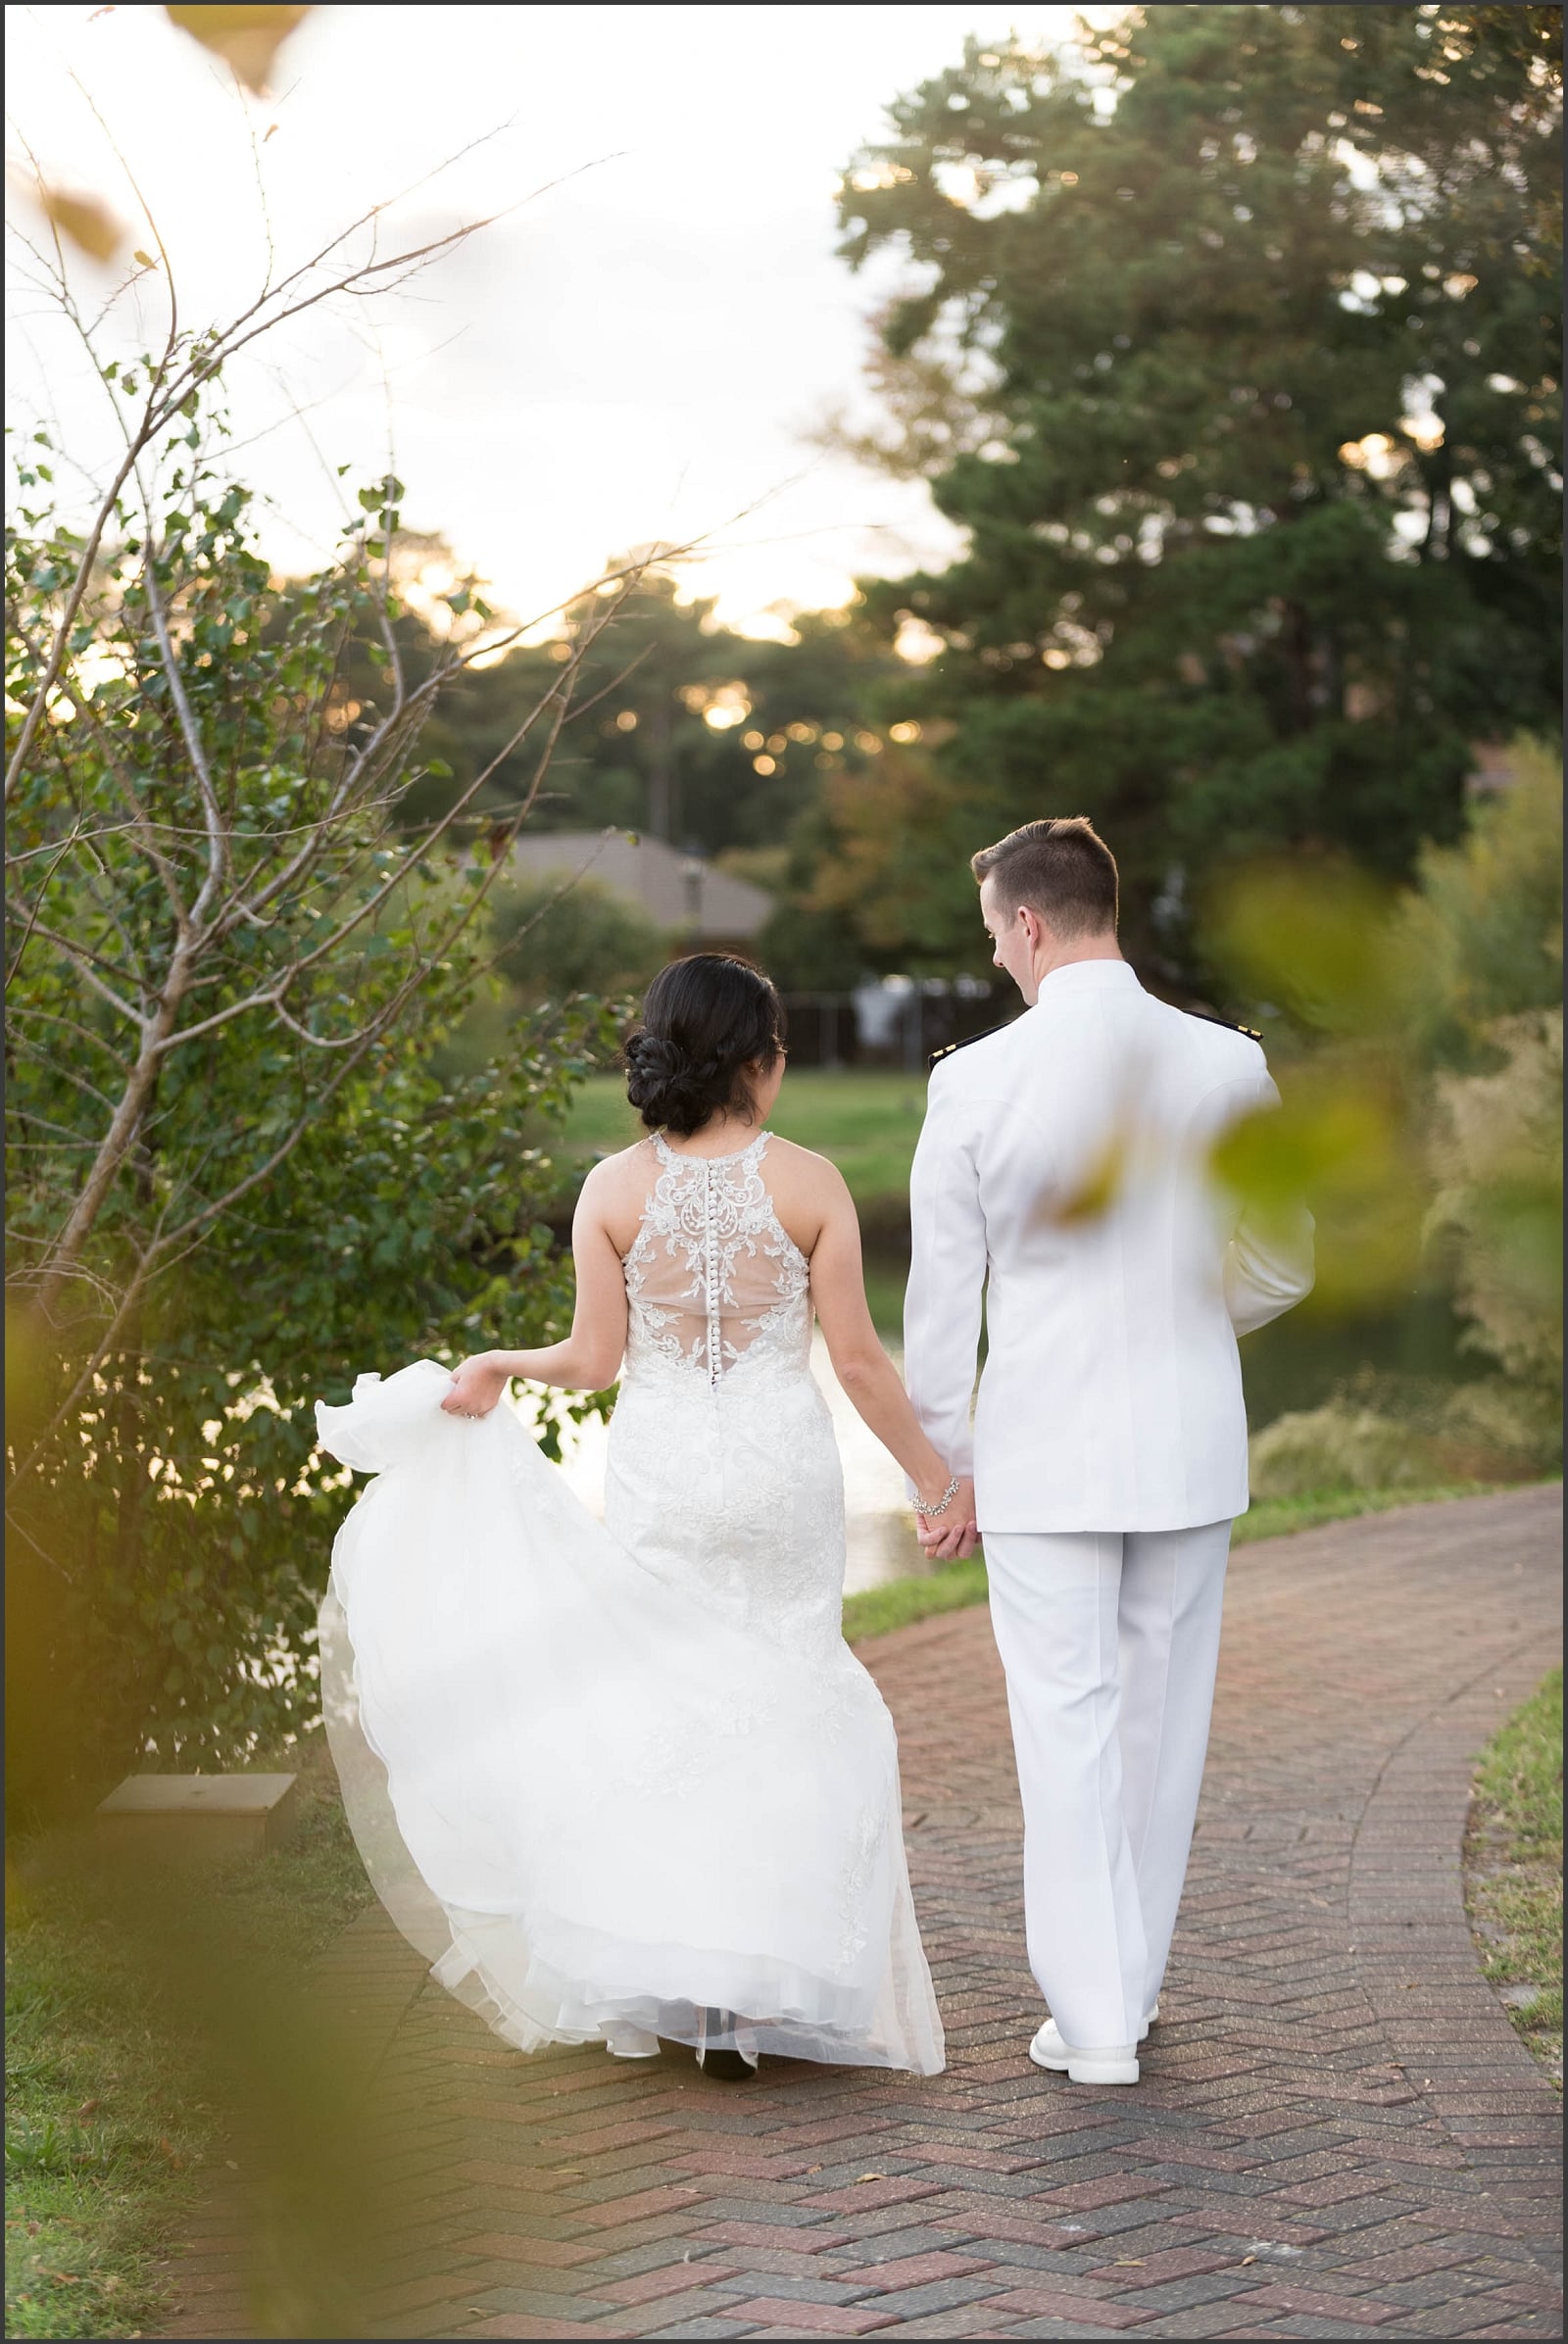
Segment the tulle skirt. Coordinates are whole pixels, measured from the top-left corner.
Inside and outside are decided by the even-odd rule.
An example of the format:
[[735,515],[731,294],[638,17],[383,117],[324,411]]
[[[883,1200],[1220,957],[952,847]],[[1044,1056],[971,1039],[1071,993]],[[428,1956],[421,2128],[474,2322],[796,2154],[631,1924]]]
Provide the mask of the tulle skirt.
[[815,1639],[807,1652],[745,1631],[644,1566],[586,1510],[507,1406],[476,1422],[442,1412],[447,1371],[425,1360],[385,1381],[362,1376],[349,1407],[318,1409],[322,1445],[348,1465],[376,1475],[340,1530],[319,1626],[323,1715],[357,1842],[378,1894],[439,1978],[522,2051],[560,2042],[731,2039],[761,2052],[935,2074],[943,2065],[943,2037],[906,1879],[893,1724],[871,1681],[840,1639]]

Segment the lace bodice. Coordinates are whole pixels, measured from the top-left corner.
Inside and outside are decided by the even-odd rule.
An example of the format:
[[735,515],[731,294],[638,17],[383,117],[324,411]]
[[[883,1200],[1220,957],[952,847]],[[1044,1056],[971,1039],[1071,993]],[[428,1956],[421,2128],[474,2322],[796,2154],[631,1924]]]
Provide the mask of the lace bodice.
[[629,1311],[627,1369],[633,1378],[664,1363],[699,1376],[713,1390],[742,1363],[768,1358],[808,1371],[810,1315],[808,1264],[778,1220],[760,1169],[770,1135],[763,1131],[743,1151],[712,1159],[679,1154],[658,1134],[651,1142],[661,1168],[624,1266]]

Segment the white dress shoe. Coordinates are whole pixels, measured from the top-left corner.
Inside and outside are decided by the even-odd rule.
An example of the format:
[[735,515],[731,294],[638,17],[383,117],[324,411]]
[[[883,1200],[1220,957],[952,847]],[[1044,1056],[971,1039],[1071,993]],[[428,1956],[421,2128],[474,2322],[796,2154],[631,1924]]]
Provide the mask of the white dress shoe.
[[607,2028],[605,2037],[606,2047],[611,2056],[630,2060],[654,2058],[660,2056],[661,2046],[658,2035],[630,2025],[613,2025]]
[[1031,2042],[1029,2055],[1034,2064],[1049,2072],[1065,2073],[1073,2082],[1103,2085],[1131,2085],[1139,2082],[1140,2071],[1136,2045],[1115,2046],[1091,2050],[1072,2048],[1065,2043],[1054,2020],[1046,2020]]
[[[1066,2047],[1054,2021],[1049,2017],[1038,2031],[1034,2041],[1042,2050],[1064,2062],[1066,2055]],[[1157,1999],[1146,2016],[1138,2037],[1140,2045],[1146,2040],[1152,2027],[1160,2019],[1159,2005]]]

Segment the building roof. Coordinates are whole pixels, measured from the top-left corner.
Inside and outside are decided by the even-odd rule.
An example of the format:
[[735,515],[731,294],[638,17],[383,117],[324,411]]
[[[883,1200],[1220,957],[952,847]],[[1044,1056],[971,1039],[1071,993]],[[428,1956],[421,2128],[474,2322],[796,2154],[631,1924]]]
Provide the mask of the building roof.
[[663,841],[616,830],[591,831],[523,832],[514,844],[514,858],[518,875],[528,879],[578,872],[637,903],[651,920],[693,941],[749,941],[759,933],[773,908],[773,898],[754,884],[713,868],[700,856],[682,854]]

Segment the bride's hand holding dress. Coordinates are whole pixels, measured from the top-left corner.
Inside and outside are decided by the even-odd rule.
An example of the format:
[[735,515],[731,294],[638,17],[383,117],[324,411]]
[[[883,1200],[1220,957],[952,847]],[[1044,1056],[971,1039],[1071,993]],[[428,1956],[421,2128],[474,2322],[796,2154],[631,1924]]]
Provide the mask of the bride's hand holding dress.
[[452,1378],[451,1389],[439,1403],[444,1412],[472,1419],[485,1417],[501,1402],[512,1379],[511,1372],[500,1363],[500,1354],[492,1351],[475,1355],[464,1361]]

